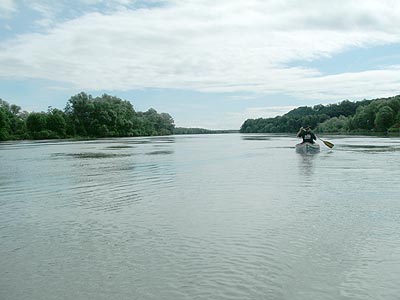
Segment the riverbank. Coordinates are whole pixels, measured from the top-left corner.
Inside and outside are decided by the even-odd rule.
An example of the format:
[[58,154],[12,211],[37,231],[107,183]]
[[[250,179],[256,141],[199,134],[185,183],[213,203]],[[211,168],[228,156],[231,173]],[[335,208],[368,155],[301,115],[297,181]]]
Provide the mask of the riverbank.
[[398,132],[377,132],[363,131],[343,132],[320,132],[316,131],[315,133],[319,135],[323,135],[327,136],[331,135],[348,136],[361,136],[370,137],[368,136],[374,137],[372,136],[381,137],[400,137],[400,131]]

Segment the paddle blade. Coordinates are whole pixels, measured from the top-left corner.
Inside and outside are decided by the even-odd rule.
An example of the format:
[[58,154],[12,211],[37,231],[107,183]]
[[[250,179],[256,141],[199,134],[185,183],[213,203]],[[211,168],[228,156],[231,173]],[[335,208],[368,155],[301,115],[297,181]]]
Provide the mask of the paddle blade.
[[330,148],[333,148],[334,146],[334,144],[328,141],[322,140],[325,145]]

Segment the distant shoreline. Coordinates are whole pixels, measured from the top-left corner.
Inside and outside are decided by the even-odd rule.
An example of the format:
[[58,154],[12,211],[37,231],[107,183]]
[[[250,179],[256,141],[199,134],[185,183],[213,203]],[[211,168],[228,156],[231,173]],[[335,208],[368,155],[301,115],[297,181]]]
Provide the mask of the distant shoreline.
[[229,130],[215,130],[200,128],[191,128],[181,127],[177,127],[173,129],[173,134],[175,135],[194,134],[216,134],[235,133],[239,133],[239,130],[233,130],[235,129]]
[[[5,144],[9,142],[42,142],[47,141],[51,142],[62,141],[70,141],[74,142],[83,141],[102,140],[113,139],[136,138],[147,138],[162,137],[164,138],[176,136],[193,135],[204,135],[227,134],[256,135],[284,135],[286,136],[291,135],[295,136],[295,133],[282,132],[266,133],[242,133],[237,130],[208,130],[211,132],[185,133],[174,133],[170,135],[135,136],[117,137],[73,137],[65,138],[43,139],[13,139],[0,141],[0,145]],[[382,138],[387,137],[400,137],[400,133],[390,133],[376,132],[372,133],[364,132],[353,132],[349,133],[337,132],[335,133],[317,133],[318,135],[323,136],[349,136],[358,137],[356,136],[365,137],[378,137]]]

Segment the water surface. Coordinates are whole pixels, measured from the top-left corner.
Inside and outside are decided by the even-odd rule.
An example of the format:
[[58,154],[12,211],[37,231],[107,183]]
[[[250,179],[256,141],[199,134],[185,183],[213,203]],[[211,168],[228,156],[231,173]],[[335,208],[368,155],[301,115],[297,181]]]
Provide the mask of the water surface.
[[325,137],[336,145],[332,151],[321,143],[321,152],[315,155],[303,155],[295,152],[295,137],[282,135],[250,135],[230,134],[114,139],[87,141],[9,142],[0,144],[0,299],[155,299],[291,299],[399,299],[400,259],[400,139],[361,137]]

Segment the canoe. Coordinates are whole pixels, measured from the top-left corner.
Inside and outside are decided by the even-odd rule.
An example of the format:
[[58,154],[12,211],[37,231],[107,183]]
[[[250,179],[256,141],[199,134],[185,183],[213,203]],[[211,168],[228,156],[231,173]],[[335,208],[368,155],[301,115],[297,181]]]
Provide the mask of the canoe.
[[296,144],[296,152],[301,153],[316,153],[320,151],[320,147],[319,144],[315,143],[313,144],[306,142],[304,143],[302,143]]

